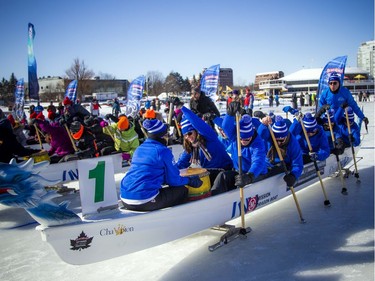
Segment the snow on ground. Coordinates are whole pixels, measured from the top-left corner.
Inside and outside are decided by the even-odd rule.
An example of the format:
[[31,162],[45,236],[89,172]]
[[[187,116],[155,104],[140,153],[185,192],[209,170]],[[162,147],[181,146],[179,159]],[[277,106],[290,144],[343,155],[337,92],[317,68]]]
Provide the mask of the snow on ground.
[[[26,216],[23,210],[0,208],[0,253],[2,260],[0,267],[0,280],[41,280],[91,280],[164,280],[208,280],[285,281],[296,280],[303,281],[374,280],[374,103],[363,103],[365,114],[370,119],[369,130],[362,143],[362,147],[358,154],[358,166],[361,183],[357,183],[352,175],[346,180],[349,196],[341,195],[341,183],[339,178],[328,178],[323,182],[332,207],[324,207],[324,199],[319,182],[296,193],[306,224],[299,223],[299,218],[292,196],[285,198],[267,207],[246,215],[245,224],[253,229],[246,239],[238,239],[214,252],[209,252],[207,247],[219,240],[221,233],[208,229],[185,238],[136,253],[90,265],[78,266],[66,264],[60,260],[49,245],[41,240],[40,233],[35,230],[36,223],[12,229],[3,228],[14,220],[27,221]],[[123,175],[116,175],[117,184]],[[240,219],[230,222],[240,225]],[[281,112],[280,107],[275,112]],[[269,108],[264,108],[267,113]]]

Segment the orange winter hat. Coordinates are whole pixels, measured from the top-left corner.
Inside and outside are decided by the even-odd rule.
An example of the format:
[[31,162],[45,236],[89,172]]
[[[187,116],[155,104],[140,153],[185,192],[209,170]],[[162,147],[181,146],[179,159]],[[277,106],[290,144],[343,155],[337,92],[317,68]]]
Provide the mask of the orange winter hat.
[[156,114],[154,110],[150,109],[149,109],[147,110],[146,111],[146,112],[144,116],[144,118],[153,119],[157,118],[156,117]]
[[125,116],[120,116],[119,120],[117,124],[118,129],[121,130],[127,130],[129,127],[129,122],[127,117]]

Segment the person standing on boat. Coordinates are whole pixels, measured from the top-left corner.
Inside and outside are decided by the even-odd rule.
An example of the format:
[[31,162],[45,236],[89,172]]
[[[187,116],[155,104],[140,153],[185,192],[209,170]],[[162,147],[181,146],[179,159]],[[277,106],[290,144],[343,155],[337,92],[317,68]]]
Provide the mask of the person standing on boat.
[[[198,176],[188,177],[181,177],[180,172],[174,163],[174,158],[171,150],[167,147],[168,129],[166,124],[156,119],[147,119],[143,122],[143,126],[147,132],[148,137],[136,150],[133,156],[132,163],[127,173],[121,181],[120,190],[120,197],[126,209],[137,211],[151,211],[177,205],[186,202],[188,197],[188,188],[184,186],[200,187],[203,183]],[[168,187],[163,187],[163,185],[168,185]]]
[[238,146],[235,121],[235,112],[228,109],[228,113],[224,118],[222,126],[225,133],[230,141],[227,151],[231,156],[234,166],[234,170],[223,171],[219,173],[214,182],[211,189],[211,194],[216,195],[236,188],[236,186],[243,187],[251,183],[255,180],[261,178],[260,176],[265,176],[268,171],[266,161],[266,153],[264,141],[258,134],[252,123],[252,117],[246,114],[242,116],[239,126],[240,126],[240,137],[242,160],[242,176],[239,175],[238,150]]
[[190,110],[209,123],[212,128],[214,128],[214,124],[212,121],[215,117],[220,116],[220,113],[215,104],[211,99],[212,98],[207,97],[199,88],[196,88],[192,90],[192,96],[190,102]]
[[301,124],[296,117],[289,129],[289,130],[296,138],[300,146],[302,151],[303,161],[304,164],[318,160],[318,161],[322,161],[329,157],[330,153],[330,149],[327,137],[322,127],[318,125],[316,120],[309,111],[303,116],[302,121],[309,139],[312,148],[312,152],[309,151],[309,147]]
[[288,172],[283,179],[289,187],[294,185],[297,180],[301,175],[303,170],[303,163],[302,152],[299,144],[294,135],[290,133],[284,119],[280,116],[276,116],[273,125],[272,120],[268,115],[262,119],[262,124],[259,126],[258,131],[262,138],[267,141],[267,164],[271,169],[269,176],[282,172],[283,168],[274,143],[268,128],[267,127],[272,124],[272,130],[283,157],[284,162],[286,165]]
[[179,169],[187,168],[191,166],[199,166],[206,169],[210,172],[210,180],[212,184],[217,176],[222,170],[231,170],[233,167],[233,163],[224,146],[219,140],[216,132],[207,124],[189,109],[184,106],[181,109],[183,113],[183,118],[181,124],[181,131],[184,137],[183,146],[184,150],[176,164]]
[[345,103],[352,108],[353,112],[360,118],[359,127],[362,121],[363,121],[367,126],[369,122],[368,118],[364,116],[363,112],[362,112],[354,98],[349,90],[341,85],[341,77],[339,73],[334,72],[330,74],[328,81],[329,87],[323,91],[319,97],[319,108],[323,107],[326,109],[332,108],[337,112],[341,105]]

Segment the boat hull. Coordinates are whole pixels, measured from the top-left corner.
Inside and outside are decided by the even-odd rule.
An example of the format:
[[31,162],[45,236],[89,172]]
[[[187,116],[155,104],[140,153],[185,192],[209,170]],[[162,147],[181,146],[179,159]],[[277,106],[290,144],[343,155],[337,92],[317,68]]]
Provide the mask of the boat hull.
[[[61,259],[67,263],[79,265],[93,263],[139,251],[184,237],[217,225],[221,225],[240,216],[240,199],[238,190],[233,190],[222,194],[191,202],[173,207],[151,212],[144,213],[119,210],[115,210],[103,215],[98,215],[85,218],[79,223],[54,227],[37,226],[37,230],[41,232],[42,239],[50,244]],[[284,174],[279,174],[247,186],[243,188],[244,194],[245,212],[248,214],[290,195],[290,191],[283,180]],[[302,176],[298,180],[294,188],[296,192],[318,181],[314,165],[310,163],[305,166]],[[337,162],[335,156],[331,155],[327,160],[318,163],[322,178],[332,174],[337,170]],[[339,157],[342,167],[346,166],[352,159],[351,151],[347,149],[344,154]]]

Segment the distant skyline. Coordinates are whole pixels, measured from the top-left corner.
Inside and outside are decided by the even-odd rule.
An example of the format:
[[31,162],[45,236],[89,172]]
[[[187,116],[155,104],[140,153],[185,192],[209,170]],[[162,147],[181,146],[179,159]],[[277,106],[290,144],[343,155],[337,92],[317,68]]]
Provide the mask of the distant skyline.
[[0,31],[2,35],[2,43],[0,49],[0,78],[9,79],[13,72],[18,79],[24,78],[27,82],[27,28],[29,21],[35,25],[34,53],[36,58],[38,77],[49,76],[65,76],[65,72],[72,64],[75,58],[83,60],[88,68],[97,74],[109,74],[118,79],[132,80],[151,71],[160,72],[165,77],[171,72],[178,72],[184,78],[198,74],[202,69],[217,64],[222,68],[233,68],[234,85],[240,86],[249,85],[254,81],[256,73],[275,71],[283,71],[286,76],[303,68],[319,68],[335,57],[348,55],[347,67],[357,67],[357,52],[360,44],[374,39],[374,0],[342,1],[338,0],[324,1],[273,0],[261,1],[237,0],[228,1],[218,0],[191,1],[151,0],[63,1],[38,0],[32,1],[13,0],[2,3],[0,11]]

